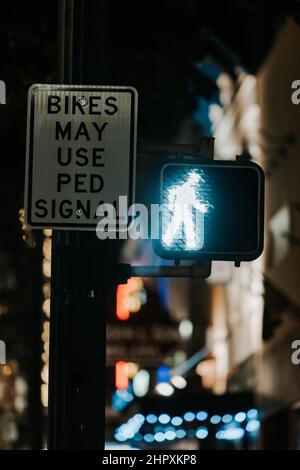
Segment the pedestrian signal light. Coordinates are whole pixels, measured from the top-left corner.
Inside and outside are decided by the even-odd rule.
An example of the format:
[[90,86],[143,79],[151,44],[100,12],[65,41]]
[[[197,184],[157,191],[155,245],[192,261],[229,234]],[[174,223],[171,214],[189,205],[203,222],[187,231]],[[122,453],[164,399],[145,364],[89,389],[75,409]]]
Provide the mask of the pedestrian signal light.
[[177,259],[199,259],[245,261],[253,260],[261,254],[263,246],[264,181],[264,174],[260,167],[254,163],[224,162],[214,161],[201,164],[183,163],[166,163],[161,167],[160,178],[160,207],[159,240],[155,242],[155,250],[162,258]]

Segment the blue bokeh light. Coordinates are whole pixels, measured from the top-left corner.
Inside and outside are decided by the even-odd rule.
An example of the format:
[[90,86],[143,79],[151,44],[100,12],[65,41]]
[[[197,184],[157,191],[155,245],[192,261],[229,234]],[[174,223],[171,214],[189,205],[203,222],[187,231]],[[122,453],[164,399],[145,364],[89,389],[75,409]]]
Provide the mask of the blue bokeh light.
[[253,433],[257,432],[260,426],[260,422],[257,420],[253,419],[248,422],[246,426],[246,431],[252,433]]
[[218,415],[213,415],[210,420],[211,423],[214,424],[219,424],[221,421],[221,417]]
[[176,431],[176,437],[180,439],[184,438],[186,435],[186,431],[182,429],[180,429]]
[[153,414],[149,414],[148,416],[147,414],[146,420],[149,424],[153,424],[157,422],[157,416]]
[[156,434],[155,432],[154,439],[155,440],[158,442],[163,442],[165,439],[165,434],[162,432],[157,432]]
[[254,408],[252,409],[250,409],[247,413],[247,418],[250,419],[256,419],[258,416],[258,410]]
[[234,418],[236,422],[241,423],[246,420],[246,413],[244,412],[238,412],[235,416]]
[[239,427],[231,427],[224,430],[221,430],[216,433],[216,438],[219,440],[237,440],[241,439],[244,435],[245,433],[244,429],[243,429]]
[[208,413],[204,411],[199,411],[196,416],[197,420],[200,421],[205,421],[207,419],[208,415]]
[[171,421],[172,425],[176,426],[180,426],[182,424],[183,420],[181,417],[177,416],[173,417]]
[[231,422],[233,420],[233,416],[230,414],[225,414],[222,418],[223,423],[227,424]]
[[208,435],[208,429],[205,427],[199,427],[196,432],[196,437],[199,439],[205,439]]
[[167,424],[169,423],[171,418],[170,417],[169,415],[165,414],[161,414],[158,419],[158,421],[162,424]]
[[166,431],[165,434],[165,438],[168,440],[172,440],[176,439],[176,432],[172,431],[174,430],[168,430],[170,431]]
[[188,422],[190,422],[194,420],[195,418],[195,414],[192,412],[186,412],[183,417],[184,420]]

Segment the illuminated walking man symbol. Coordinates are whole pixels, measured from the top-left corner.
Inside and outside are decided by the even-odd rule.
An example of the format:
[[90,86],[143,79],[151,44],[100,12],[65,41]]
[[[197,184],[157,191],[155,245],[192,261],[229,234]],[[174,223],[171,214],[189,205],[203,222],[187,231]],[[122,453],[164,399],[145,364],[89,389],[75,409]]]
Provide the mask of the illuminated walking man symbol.
[[203,214],[205,214],[210,206],[201,202],[198,197],[199,191],[199,183],[204,181],[203,177],[195,171],[188,172],[187,179],[183,184],[172,186],[168,191],[168,201],[167,206],[168,212],[172,214],[171,219],[163,236],[163,243],[169,247],[174,243],[178,241],[176,239],[179,229],[183,229],[185,244],[184,248],[188,250],[197,250],[202,248],[204,244],[204,219]]

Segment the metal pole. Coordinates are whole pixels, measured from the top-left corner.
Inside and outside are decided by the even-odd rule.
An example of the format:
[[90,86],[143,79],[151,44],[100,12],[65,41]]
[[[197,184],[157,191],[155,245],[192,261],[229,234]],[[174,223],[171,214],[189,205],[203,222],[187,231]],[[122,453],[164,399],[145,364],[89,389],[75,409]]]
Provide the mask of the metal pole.
[[[105,360],[106,294],[111,287],[106,280],[106,272],[110,263],[107,243],[98,241],[95,232],[65,231],[53,231],[50,339],[49,388],[49,424],[48,449],[100,449],[104,447],[105,431]],[[105,1],[65,0],[59,3],[59,52],[60,83],[88,84],[93,83],[105,83],[106,78],[103,71],[107,69],[104,63],[105,34],[107,21],[105,17]]]

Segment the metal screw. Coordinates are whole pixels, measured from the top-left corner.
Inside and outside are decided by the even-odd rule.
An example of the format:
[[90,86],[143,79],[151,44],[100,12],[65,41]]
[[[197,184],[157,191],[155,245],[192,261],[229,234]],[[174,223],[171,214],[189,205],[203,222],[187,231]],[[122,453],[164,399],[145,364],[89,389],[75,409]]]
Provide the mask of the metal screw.
[[78,103],[82,106],[86,106],[88,103],[88,101],[86,97],[82,96],[81,95],[78,99]]

